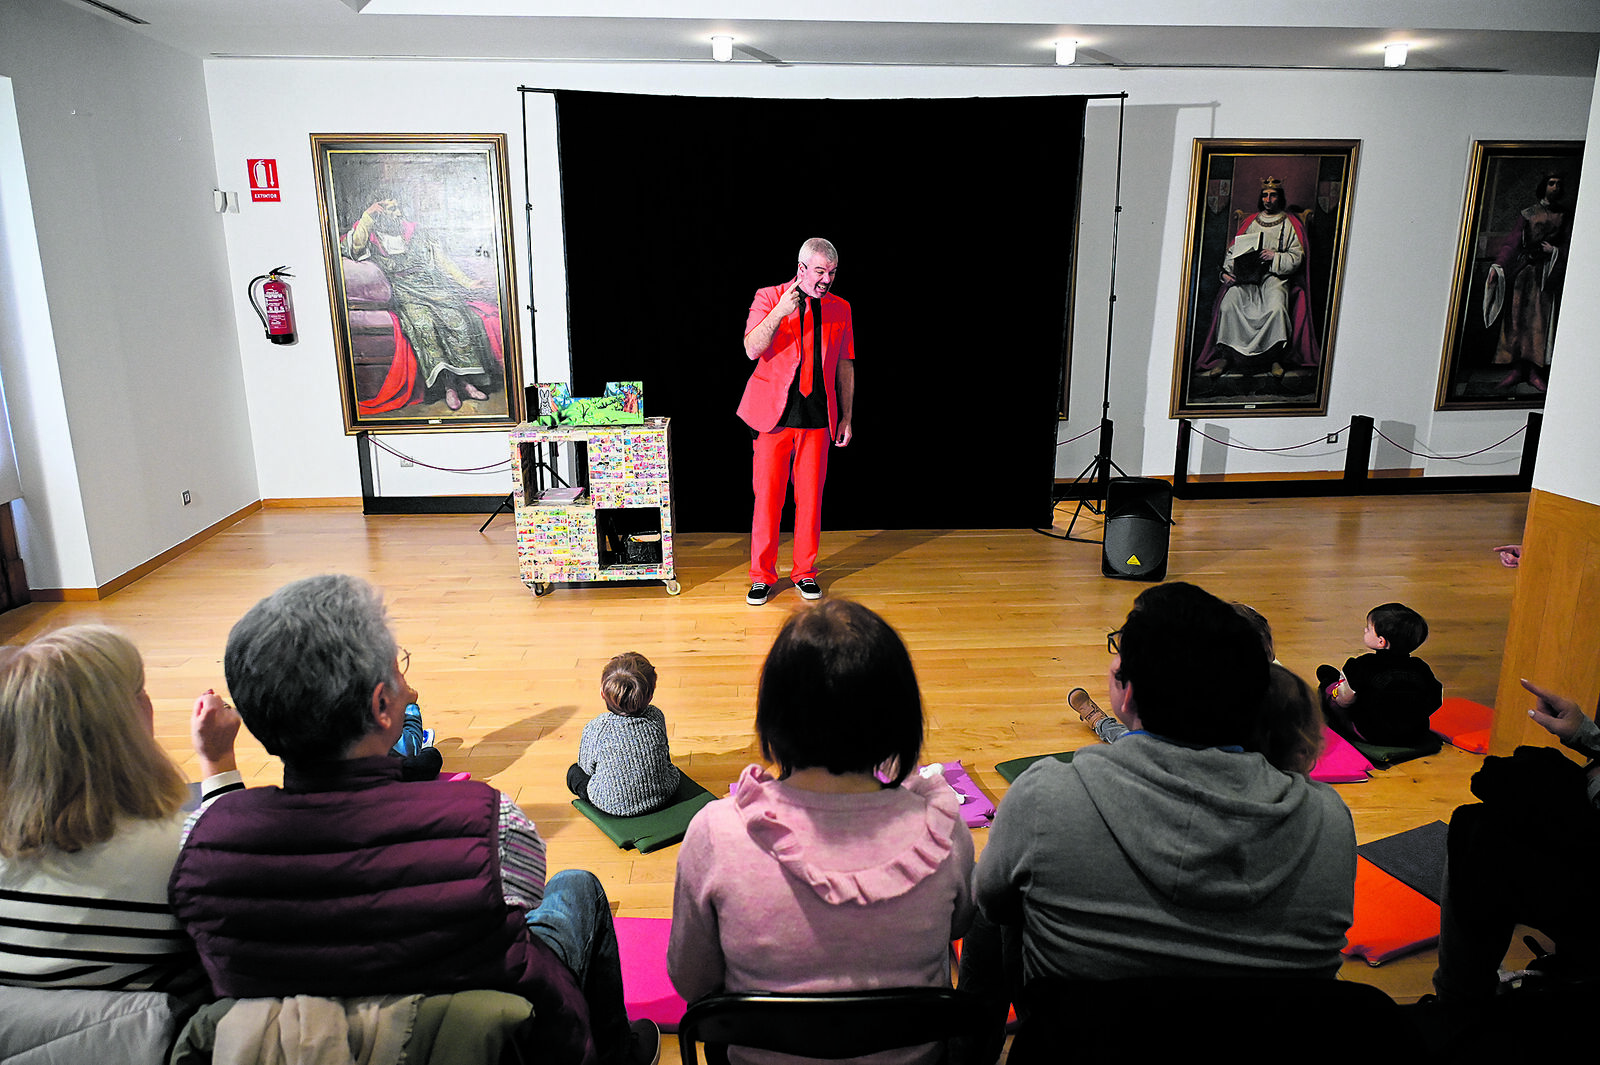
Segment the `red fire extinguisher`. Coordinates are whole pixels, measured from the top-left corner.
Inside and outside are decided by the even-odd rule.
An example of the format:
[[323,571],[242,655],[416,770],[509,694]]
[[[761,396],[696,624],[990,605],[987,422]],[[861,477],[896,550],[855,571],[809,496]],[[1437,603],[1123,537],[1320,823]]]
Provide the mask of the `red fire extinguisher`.
[[[283,278],[292,277],[285,266],[280,266],[251,280],[247,291],[250,301],[265,329],[266,338],[274,344],[292,344],[296,340],[290,289]],[[258,302],[256,291],[258,283],[261,287],[261,298]]]

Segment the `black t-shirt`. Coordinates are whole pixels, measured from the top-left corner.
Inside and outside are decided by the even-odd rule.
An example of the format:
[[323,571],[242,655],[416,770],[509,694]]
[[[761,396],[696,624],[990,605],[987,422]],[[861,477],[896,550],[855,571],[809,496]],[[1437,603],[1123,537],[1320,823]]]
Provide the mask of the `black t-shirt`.
[[800,381],[804,366],[798,368],[790,387],[786,406],[777,426],[804,429],[827,428],[829,424],[826,396],[822,367],[821,301],[809,297],[802,318],[802,327],[808,318],[811,326],[808,336],[812,336],[811,350],[807,356],[812,362],[812,390],[809,396],[800,394]]
[[1429,717],[1442,703],[1442,686],[1427,663],[1404,652],[1386,649],[1346,660],[1344,674],[1357,699],[1348,709],[1349,720],[1362,737],[1375,744],[1395,746],[1412,746],[1427,740]]

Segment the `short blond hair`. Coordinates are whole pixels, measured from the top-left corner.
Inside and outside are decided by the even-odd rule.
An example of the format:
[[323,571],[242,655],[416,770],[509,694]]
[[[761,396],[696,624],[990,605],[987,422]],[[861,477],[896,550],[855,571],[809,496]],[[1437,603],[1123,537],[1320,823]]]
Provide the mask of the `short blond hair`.
[[144,669],[138,650],[126,636],[102,625],[77,625],[50,632],[0,658],[0,856],[25,859],[51,849],[71,853],[112,838],[120,818],[150,820],[173,816],[189,797],[183,775],[154,738],[142,708]]

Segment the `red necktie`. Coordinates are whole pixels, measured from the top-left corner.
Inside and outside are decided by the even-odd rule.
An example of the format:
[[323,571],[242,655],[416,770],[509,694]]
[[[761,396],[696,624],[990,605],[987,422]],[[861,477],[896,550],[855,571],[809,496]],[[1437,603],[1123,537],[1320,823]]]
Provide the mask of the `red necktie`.
[[[799,391],[802,396],[809,396],[813,388],[813,355],[810,345],[805,344],[805,334],[804,323],[807,316],[804,308],[802,312],[801,345],[801,356],[802,362],[800,374]],[[814,312],[812,318],[812,329],[814,338],[819,324]],[[812,301],[807,299],[806,303],[811,307],[818,306]]]

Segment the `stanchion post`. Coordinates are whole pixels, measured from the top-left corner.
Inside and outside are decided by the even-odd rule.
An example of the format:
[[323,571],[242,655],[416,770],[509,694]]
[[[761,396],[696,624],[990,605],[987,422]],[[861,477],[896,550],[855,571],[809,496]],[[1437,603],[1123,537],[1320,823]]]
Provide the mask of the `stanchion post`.
[[1371,460],[1370,456],[1374,423],[1372,417],[1361,415],[1353,415],[1350,424],[1343,483],[1347,490],[1355,491],[1368,480]]
[[1173,492],[1175,497],[1186,498],[1187,480],[1189,469],[1189,452],[1192,423],[1187,419],[1179,419],[1179,423],[1173,480]]
[[1518,477],[1523,490],[1531,489],[1542,427],[1542,411],[1529,411]]
[[358,457],[359,472],[363,501],[363,513],[369,513],[369,506],[376,494],[372,468],[371,448],[368,431],[360,431],[355,434]]

